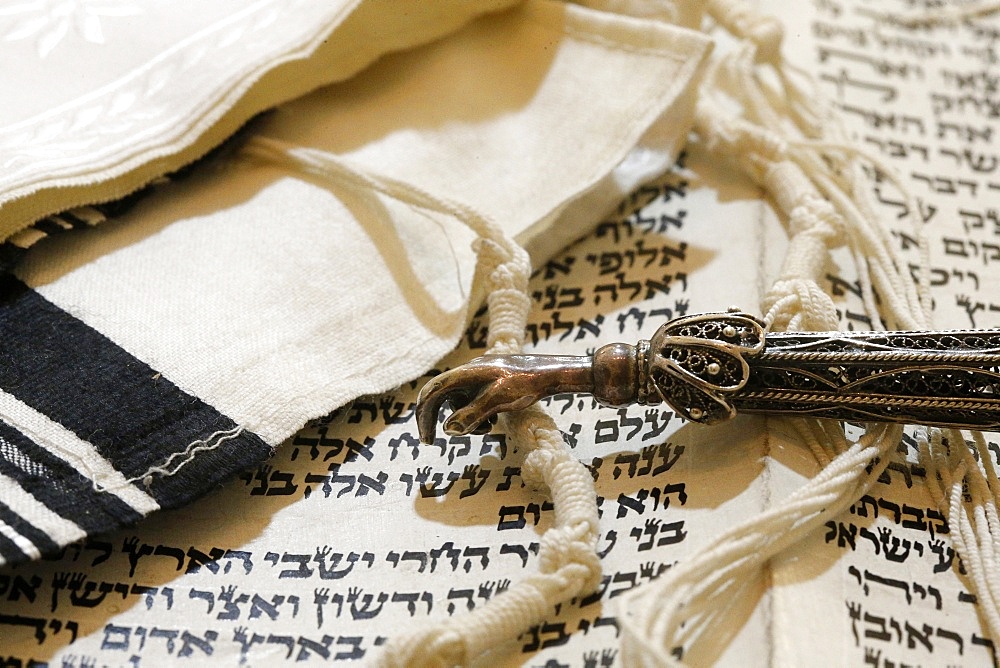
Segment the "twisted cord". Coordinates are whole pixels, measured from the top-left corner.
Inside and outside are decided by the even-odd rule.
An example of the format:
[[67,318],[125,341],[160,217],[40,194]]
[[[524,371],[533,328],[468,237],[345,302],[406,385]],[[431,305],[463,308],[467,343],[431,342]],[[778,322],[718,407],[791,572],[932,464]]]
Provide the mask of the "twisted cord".
[[[802,75],[786,65],[780,54],[780,32],[746,3],[735,0],[711,0],[707,12],[743,43],[718,59],[702,87],[696,111],[696,129],[710,152],[729,158],[762,187],[788,221],[789,243],[780,275],[765,296],[762,304],[770,330],[836,330],[838,323],[833,302],[819,284],[832,249],[846,244],[858,264],[864,305],[874,323],[884,322],[891,327],[921,328],[929,326],[929,280],[924,276],[915,285],[905,273],[886,229],[879,222],[860,160],[864,155],[850,146],[828,107],[795,80]],[[840,424],[799,418],[790,422],[821,468],[820,473],[771,509],[720,535],[706,549],[647,586],[632,590],[619,599],[625,663],[644,666],[710,663],[724,647],[725,618],[765,585],[769,561],[845,510],[869,489],[892,459],[902,433],[900,426],[872,425],[855,443],[848,442]],[[764,68],[777,76],[778,91],[763,82]],[[734,101],[741,111],[740,117],[729,113]],[[920,241],[926,275],[926,242]],[[883,301],[880,309],[874,295],[877,291]],[[888,171],[875,160],[876,169]]]

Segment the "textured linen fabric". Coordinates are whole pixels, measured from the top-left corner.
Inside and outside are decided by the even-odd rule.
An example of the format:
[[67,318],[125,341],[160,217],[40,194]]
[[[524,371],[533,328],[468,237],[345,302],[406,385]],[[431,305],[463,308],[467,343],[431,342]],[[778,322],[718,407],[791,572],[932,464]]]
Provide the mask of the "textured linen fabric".
[[[23,560],[201,494],[226,476],[257,462],[304,424],[361,395],[386,390],[425,372],[454,346],[481,294],[475,236],[460,215],[410,204],[388,191],[365,190],[336,176],[346,170],[364,178],[393,182],[490,219],[530,248],[536,260],[587,231],[625,193],[671,164],[690,127],[695,79],[710,45],[703,35],[650,20],[623,17],[560,2],[533,0],[509,10],[484,16],[439,42],[384,58],[357,76],[285,105],[265,120],[243,153],[210,164],[193,178],[165,185],[118,219],[36,244],[0,290],[0,397],[0,560]],[[78,499],[71,508],[59,500],[67,489]],[[337,169],[307,169],[301,151],[314,163]]]

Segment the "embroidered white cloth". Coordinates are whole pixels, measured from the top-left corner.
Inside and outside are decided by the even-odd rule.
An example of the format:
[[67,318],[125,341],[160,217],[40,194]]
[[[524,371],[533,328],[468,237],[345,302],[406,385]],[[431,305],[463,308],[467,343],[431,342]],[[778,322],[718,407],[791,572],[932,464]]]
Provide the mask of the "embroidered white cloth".
[[123,196],[156,177],[181,167],[222,141],[255,114],[326,84],[355,74],[383,53],[417,45],[451,32],[475,15],[509,6],[517,0],[439,0],[415,3],[408,0],[335,0],[321,3],[307,0],[215,0],[209,3],[186,0],[118,0],[68,0],[60,2],[14,2],[0,7],[0,83],[4,103],[0,108],[0,240],[51,213]]
[[272,113],[237,155],[205,165],[191,178],[164,186],[119,219],[34,246],[16,273],[0,286],[0,504],[0,557],[7,562],[33,557],[85,535],[127,523],[159,507],[182,504],[237,470],[258,461],[305,423],[360,395],[385,390],[425,372],[454,346],[481,291],[472,223],[490,218],[541,258],[581,234],[639,182],[669,167],[691,124],[694,80],[710,45],[701,33],[548,0],[532,0],[507,11],[485,15],[442,41],[387,57],[348,81],[323,88]]

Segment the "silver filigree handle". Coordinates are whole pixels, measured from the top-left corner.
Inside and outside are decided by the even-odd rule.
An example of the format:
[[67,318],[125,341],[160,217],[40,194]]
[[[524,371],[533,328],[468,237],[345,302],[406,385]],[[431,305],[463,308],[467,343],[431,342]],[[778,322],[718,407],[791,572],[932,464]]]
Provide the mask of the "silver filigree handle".
[[488,429],[499,412],[523,408],[545,396],[566,392],[589,392],[604,406],[665,403],[689,421],[710,424],[731,418],[738,412],[781,414],[862,421],[886,421],[991,430],[1000,430],[1000,330],[880,332],[766,333],[763,321],[737,310],[722,313],[687,316],[666,323],[649,339],[634,346],[615,342],[597,350],[593,357],[532,355],[485,356],[433,378],[421,391],[416,412],[422,441],[432,442],[440,410],[446,402],[455,410],[444,423],[446,433],[461,434]]

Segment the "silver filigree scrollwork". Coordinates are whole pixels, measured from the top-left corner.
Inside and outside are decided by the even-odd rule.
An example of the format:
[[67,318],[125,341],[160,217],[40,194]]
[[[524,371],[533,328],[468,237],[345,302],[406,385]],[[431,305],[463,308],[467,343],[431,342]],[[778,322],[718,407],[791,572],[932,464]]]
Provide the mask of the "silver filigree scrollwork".
[[742,389],[736,406],[739,411],[803,415],[861,421],[887,421],[996,430],[1000,427],[1000,330],[957,330],[933,332],[841,332],[768,334],[766,348],[755,358],[751,380]]
[[705,314],[678,318],[660,327],[650,340],[646,359],[648,384],[646,403],[658,403],[655,398],[661,399],[687,420],[710,424],[733,417],[737,411],[731,399],[748,383],[751,373],[748,360],[762,351],[765,344],[764,323],[752,316],[738,311],[721,314]]

